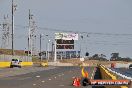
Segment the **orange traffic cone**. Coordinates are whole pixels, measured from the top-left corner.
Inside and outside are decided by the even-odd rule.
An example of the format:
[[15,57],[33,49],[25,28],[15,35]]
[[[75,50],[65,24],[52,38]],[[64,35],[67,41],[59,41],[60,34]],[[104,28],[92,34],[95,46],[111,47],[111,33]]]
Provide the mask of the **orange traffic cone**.
[[80,85],[80,79],[79,78],[75,78],[73,82],[73,86],[79,87]]

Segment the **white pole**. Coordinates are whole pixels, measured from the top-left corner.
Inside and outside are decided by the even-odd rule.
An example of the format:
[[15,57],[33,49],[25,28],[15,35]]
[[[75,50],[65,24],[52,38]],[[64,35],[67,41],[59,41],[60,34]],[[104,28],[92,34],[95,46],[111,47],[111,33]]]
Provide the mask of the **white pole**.
[[57,57],[56,52],[56,39],[54,45],[55,46],[54,55],[54,62],[58,61],[57,60],[57,59],[56,55]]
[[48,40],[48,35],[46,35],[46,59],[48,59],[48,42],[47,44]]
[[47,50],[48,62],[49,60],[49,44],[50,40],[48,40]]

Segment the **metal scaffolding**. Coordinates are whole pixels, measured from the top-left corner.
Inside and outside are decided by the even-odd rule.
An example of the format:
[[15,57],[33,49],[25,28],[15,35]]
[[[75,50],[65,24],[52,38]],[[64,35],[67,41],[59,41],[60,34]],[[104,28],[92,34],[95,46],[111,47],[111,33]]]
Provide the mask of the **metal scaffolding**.
[[11,41],[11,29],[10,31],[11,27],[10,29],[10,23],[8,15],[7,15],[5,16],[4,17],[4,21],[2,25],[2,41],[1,48],[6,49],[10,48],[11,44],[10,46],[11,42],[10,39]]

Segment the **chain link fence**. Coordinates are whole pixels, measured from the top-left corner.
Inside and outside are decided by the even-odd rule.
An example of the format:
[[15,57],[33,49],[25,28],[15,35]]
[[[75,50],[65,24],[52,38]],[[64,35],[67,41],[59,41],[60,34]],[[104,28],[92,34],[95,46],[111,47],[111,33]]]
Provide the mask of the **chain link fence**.
[[5,61],[3,62],[8,62],[12,60],[13,59],[18,59],[22,61],[23,62],[32,62],[32,57],[30,56],[18,56],[14,55],[16,56],[8,55],[0,55],[0,62]]

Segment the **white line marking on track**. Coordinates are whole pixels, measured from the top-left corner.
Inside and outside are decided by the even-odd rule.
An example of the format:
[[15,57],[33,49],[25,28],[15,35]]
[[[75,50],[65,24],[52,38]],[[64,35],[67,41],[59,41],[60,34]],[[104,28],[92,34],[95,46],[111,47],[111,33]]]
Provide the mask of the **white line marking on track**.
[[71,77],[74,79],[76,77]]
[[36,76],[38,78],[41,76]]
[[34,87],[36,84],[33,84]]
[[58,85],[61,86],[65,86],[63,85]]
[[57,78],[55,77],[54,77],[55,79]]
[[46,81],[41,81],[43,83]]
[[49,80],[51,80],[50,78]]

